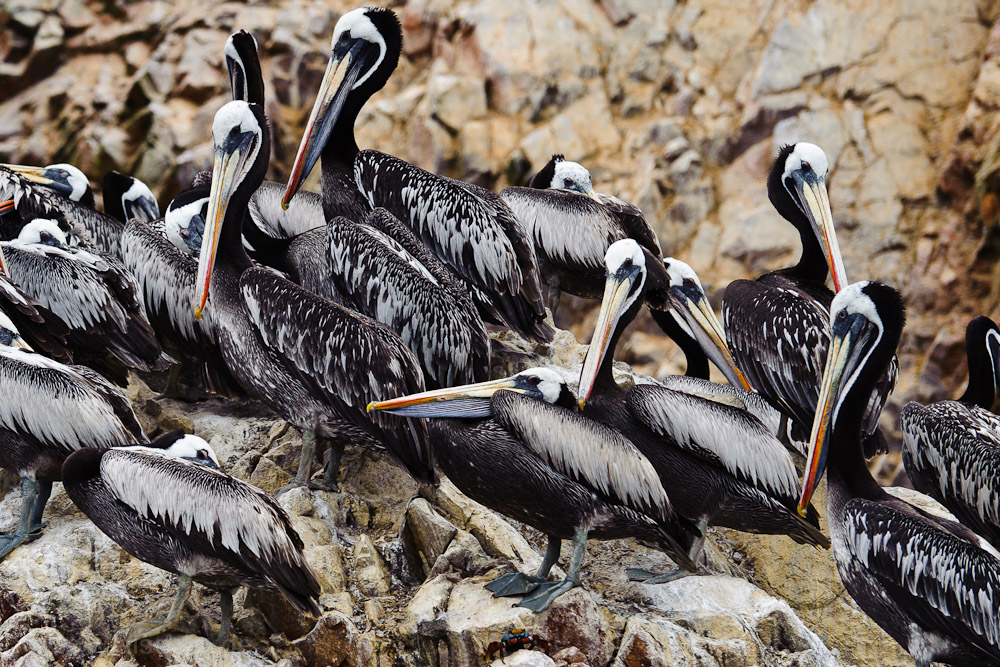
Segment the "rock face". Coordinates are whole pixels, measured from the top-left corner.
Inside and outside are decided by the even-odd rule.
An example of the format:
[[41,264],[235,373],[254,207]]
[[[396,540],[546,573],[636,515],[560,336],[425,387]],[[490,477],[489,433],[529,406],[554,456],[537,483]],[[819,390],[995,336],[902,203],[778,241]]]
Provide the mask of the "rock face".
[[[902,403],[956,396],[964,377],[963,330],[974,313],[995,314],[1000,295],[1000,8],[988,1],[920,0],[735,3],[712,0],[566,0],[554,4],[522,0],[406,0],[393,4],[405,27],[404,55],[395,74],[358,117],[358,144],[394,153],[425,168],[497,189],[521,182],[557,151],[590,167],[596,188],[635,202],[654,226],[666,253],[683,258],[698,271],[714,303],[728,282],[790,264],[799,252],[795,233],[771,208],[762,184],[780,144],[804,139],[823,145],[831,159],[830,198],[850,278],[885,280],[902,289],[910,312],[900,352],[901,376],[882,422],[892,432]],[[400,470],[368,453],[348,451],[343,494],[295,492],[283,498],[323,587],[322,619],[301,619],[279,600],[254,592],[238,595],[234,645],[221,649],[198,637],[168,635],[127,654],[114,640],[117,629],[166,610],[176,579],[130,558],[81,516],[59,489],[49,505],[47,533],[0,563],[0,664],[16,664],[453,665],[476,664],[489,644],[518,625],[550,641],[552,660],[533,650],[514,653],[506,664],[909,664],[903,652],[853,605],[837,580],[829,554],[776,538],[711,532],[712,569],[727,575],[683,580],[655,588],[624,581],[625,566],[667,569],[673,564],[656,552],[618,542],[590,544],[583,584],[538,617],[486,595],[482,584],[505,571],[536,569],[544,539],[463,497],[447,480],[431,497],[413,499],[418,489]],[[284,181],[326,63],[332,26],[351,3],[284,0],[271,4],[72,0],[12,0],[0,8],[0,161],[40,164],[71,161],[97,182],[108,168],[136,174],[166,202],[211,162],[210,119],[229,96],[221,48],[230,31],[248,29],[260,44],[274,145],[270,178]],[[289,481],[298,459],[299,433],[265,415],[262,406],[208,403],[193,408],[167,403],[142,415],[150,429],[182,426],[211,440],[227,470],[271,492]],[[579,365],[595,313],[567,298],[560,315],[561,332],[544,357],[567,368]],[[653,376],[677,369],[678,351],[639,325],[622,346],[622,357]],[[184,614],[201,636],[212,636],[219,619],[217,596],[198,587]],[[499,376],[538,361],[538,350],[501,334],[493,371]],[[16,488],[0,504],[0,529],[12,526],[20,498]],[[881,464],[890,478],[898,467],[898,453]],[[151,395],[137,386],[137,406]]]

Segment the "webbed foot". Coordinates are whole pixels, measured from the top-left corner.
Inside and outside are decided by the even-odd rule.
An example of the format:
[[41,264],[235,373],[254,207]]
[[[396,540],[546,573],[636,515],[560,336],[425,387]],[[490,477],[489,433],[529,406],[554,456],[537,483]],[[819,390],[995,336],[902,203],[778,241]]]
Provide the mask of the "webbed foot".
[[517,606],[524,607],[536,612],[540,612],[546,609],[560,595],[570,590],[578,583],[574,581],[566,579],[560,581],[543,583],[538,585],[534,592],[517,603]]
[[503,575],[485,585],[485,588],[493,593],[495,597],[502,597],[519,595],[523,595],[535,590],[539,585],[545,582],[545,579],[531,575],[517,572]]

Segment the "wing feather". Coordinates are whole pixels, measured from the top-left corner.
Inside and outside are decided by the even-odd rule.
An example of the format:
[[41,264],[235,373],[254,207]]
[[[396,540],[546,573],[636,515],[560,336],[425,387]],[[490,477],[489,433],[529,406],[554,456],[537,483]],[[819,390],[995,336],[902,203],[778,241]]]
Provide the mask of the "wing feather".
[[778,498],[797,500],[799,489],[797,472],[788,452],[758,419],[746,411],[695,396],[649,384],[634,386],[628,396],[628,406],[633,415],[646,426],[658,434],[669,438],[680,447],[701,458],[722,467],[732,475]]
[[539,457],[561,473],[586,484],[625,505],[656,516],[665,521],[673,518],[673,510],[655,469],[645,456],[618,431],[566,409],[508,391],[500,391],[493,398],[494,419],[513,433]]

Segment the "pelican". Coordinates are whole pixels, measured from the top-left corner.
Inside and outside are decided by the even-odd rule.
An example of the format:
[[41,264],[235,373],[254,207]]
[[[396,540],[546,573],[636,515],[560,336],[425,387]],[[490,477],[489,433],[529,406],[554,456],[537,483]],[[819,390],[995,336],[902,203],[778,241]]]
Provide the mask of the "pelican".
[[[588,539],[616,539],[633,537],[654,543],[685,568],[696,569],[684,551],[695,533],[692,526],[675,515],[655,469],[633,444],[614,429],[584,417],[575,410],[575,398],[557,372],[539,366],[501,380],[427,392],[371,404],[368,410],[383,410],[406,416],[429,417],[436,467],[447,476],[469,497],[511,518],[534,527],[549,536],[546,554],[536,576],[517,573],[503,576],[486,586],[498,596],[531,593],[517,604],[537,612],[547,608],[557,596],[579,584],[579,575]],[[562,539],[572,539],[573,553],[564,581],[546,582],[547,575],[559,557]]]
[[200,438],[176,429],[143,446],[120,447],[107,450],[84,448],[70,455],[63,464],[63,482],[70,499],[106,534],[135,558],[179,575],[178,590],[165,621],[141,623],[128,630],[127,641],[132,643],[174,630],[194,581],[221,592],[222,621],[217,643],[224,645],[230,633],[233,608],[232,590],[244,585],[282,593],[297,610],[319,617],[320,584],[302,554],[303,543],[283,509],[264,491],[218,470],[218,460],[210,445]]
[[[723,329],[712,309],[698,276],[687,263],[668,256],[662,260],[669,282],[669,310],[650,309],[650,313],[661,329],[675,341],[686,355],[687,367],[685,376],[666,376],[658,382],[670,389],[728,403],[749,412],[760,421],[775,438],[787,437],[783,416],[763,397],[752,388],[735,362],[727,345]],[[722,384],[709,381],[709,358],[731,384]],[[805,456],[804,442],[791,441],[792,449]]]
[[119,256],[119,240],[123,223],[111,216],[96,210],[93,191],[86,176],[73,165],[61,163],[42,167],[6,164],[0,165],[0,202],[0,211],[13,208],[22,224],[37,218],[53,219],[57,221],[61,229],[72,234],[73,245],[80,244],[113,256]]
[[[828,170],[827,156],[817,145],[802,142],[782,147],[768,177],[768,196],[777,211],[798,230],[803,252],[796,266],[764,274],[754,281],[738,280],[728,285],[723,298],[723,321],[728,342],[737,364],[754,388],[770,400],[793,421],[793,439],[803,440],[812,421],[829,339],[827,323],[833,292],[826,287],[827,274],[832,273],[834,288],[838,291],[847,284],[846,272],[837,241],[825,183]],[[877,422],[888,396],[895,384],[898,368],[895,361],[872,396],[872,405],[866,414],[867,452],[870,456],[888,448]]]
[[497,194],[474,185],[432,174],[390,155],[371,150],[359,151],[354,135],[355,120],[366,100],[385,85],[398,62],[403,36],[398,18],[390,9],[362,8],[345,13],[337,22],[331,43],[332,55],[294,162],[282,203],[287,206],[322,154],[323,209],[327,220],[340,215],[359,222],[371,208],[383,207],[400,220],[469,286],[484,319],[504,323],[522,336],[550,342],[554,331],[543,321],[545,316],[532,246],[517,218]]
[[520,220],[533,243],[541,272],[549,286],[549,303],[557,303],[560,290],[585,298],[597,299],[602,296],[604,285],[604,256],[611,243],[624,238],[633,238],[657,257],[663,255],[657,237],[638,208],[616,197],[595,192],[589,171],[579,163],[566,161],[563,155],[556,155],[531,179],[529,187],[507,187],[499,195]]
[[0,310],[6,314],[22,337],[32,349],[37,350],[58,361],[72,364],[72,353],[65,343],[69,330],[65,323],[56,315],[39,304],[36,300],[24,293],[16,283],[12,282],[7,273],[3,250],[0,246]]
[[127,398],[103,377],[86,367],[65,365],[33,352],[21,337],[10,318],[0,310],[0,406],[0,466],[17,474],[21,479],[22,504],[18,524],[14,532],[0,537],[0,559],[26,540],[35,538],[44,526],[40,521],[54,481],[60,481],[62,460],[81,447],[108,448],[147,440]]
[[67,342],[77,355],[122,386],[127,385],[127,369],[158,370],[165,367],[167,363],[144,312],[136,281],[117,258],[68,245],[67,237],[54,220],[36,219],[25,226],[15,241],[1,242],[10,278],[40,304],[62,319],[70,329]]
[[246,390],[304,432],[298,473],[291,486],[305,485],[308,481],[316,437],[334,440],[335,450],[326,470],[325,485],[335,489],[336,468],[343,443],[349,441],[388,452],[410,475],[423,482],[433,482],[424,423],[388,417],[370,418],[363,410],[372,399],[386,392],[402,395],[425,389],[417,361],[395,333],[379,323],[315,295],[267,269],[253,266],[243,247],[241,232],[249,198],[262,181],[271,151],[264,111],[257,105],[234,100],[218,110],[213,125],[215,156],[210,203],[196,282],[195,317],[201,317],[210,296],[219,330],[219,342],[227,368]]
[[[696,522],[703,534],[707,525],[720,525],[748,532],[787,535],[797,542],[826,547],[829,543],[819,530],[817,513],[811,507],[806,518],[799,517],[795,509],[800,490],[795,467],[789,454],[760,421],[742,409],[652,384],[637,384],[629,390],[618,385],[612,377],[613,352],[625,328],[634,318],[645,301],[664,301],[669,279],[661,261],[630,238],[612,244],[606,256],[607,284],[595,332],[580,373],[579,405],[587,417],[620,430],[652,462],[678,514]],[[691,559],[696,562],[703,540],[696,541]],[[656,583],[671,579],[678,572],[649,580]]]
[[139,218],[146,221],[151,221],[160,218],[159,206],[156,198],[146,184],[136,178],[111,170],[105,174],[103,182],[103,192],[105,212],[123,224],[127,223],[131,218]]
[[1000,549],[1000,418],[988,411],[995,399],[997,381],[1000,376],[1000,331],[992,320],[980,315],[969,322],[966,333],[969,380],[966,392],[956,401],[941,401],[925,406],[910,401],[903,407],[900,418],[903,439],[902,458],[905,469],[916,489],[938,500],[957,516],[959,520]]
[[810,450],[799,508],[805,507],[824,472],[828,469],[828,517],[834,555],[841,580],[860,608],[912,655],[919,667],[928,667],[933,661],[967,667],[1000,664],[1000,555],[990,545],[961,524],[934,516],[886,493],[869,474],[862,447],[864,417],[871,393],[891,363],[906,318],[900,295],[890,287],[875,282],[861,282],[846,287],[832,300],[830,321],[831,339],[810,439]]
[[265,264],[285,273],[294,281],[310,291],[379,321],[398,333],[419,361],[429,383],[443,387],[483,380],[489,377],[491,342],[485,327],[465,287],[414,235],[409,229],[384,209],[376,208],[358,222],[342,217],[334,218],[322,228],[310,230],[290,239],[276,239],[263,233],[254,225],[244,226],[244,240],[255,250],[250,254]]
[[163,220],[163,233],[176,249],[186,256],[196,258],[200,255],[207,212],[210,188],[206,186],[187,190],[181,193],[171,201],[165,212]]

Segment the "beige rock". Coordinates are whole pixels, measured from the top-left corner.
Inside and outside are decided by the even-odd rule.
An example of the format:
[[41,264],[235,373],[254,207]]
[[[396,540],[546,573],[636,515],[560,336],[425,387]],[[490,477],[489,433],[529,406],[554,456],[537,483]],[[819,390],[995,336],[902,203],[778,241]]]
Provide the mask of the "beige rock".
[[391,585],[390,577],[383,560],[371,539],[368,535],[363,534],[354,545],[354,567],[352,571],[352,578],[363,595],[370,596],[384,595],[389,592]]
[[403,542],[419,567],[420,572],[426,576],[436,561],[445,551],[457,530],[453,525],[437,514],[427,501],[418,497],[408,506],[401,536]]

